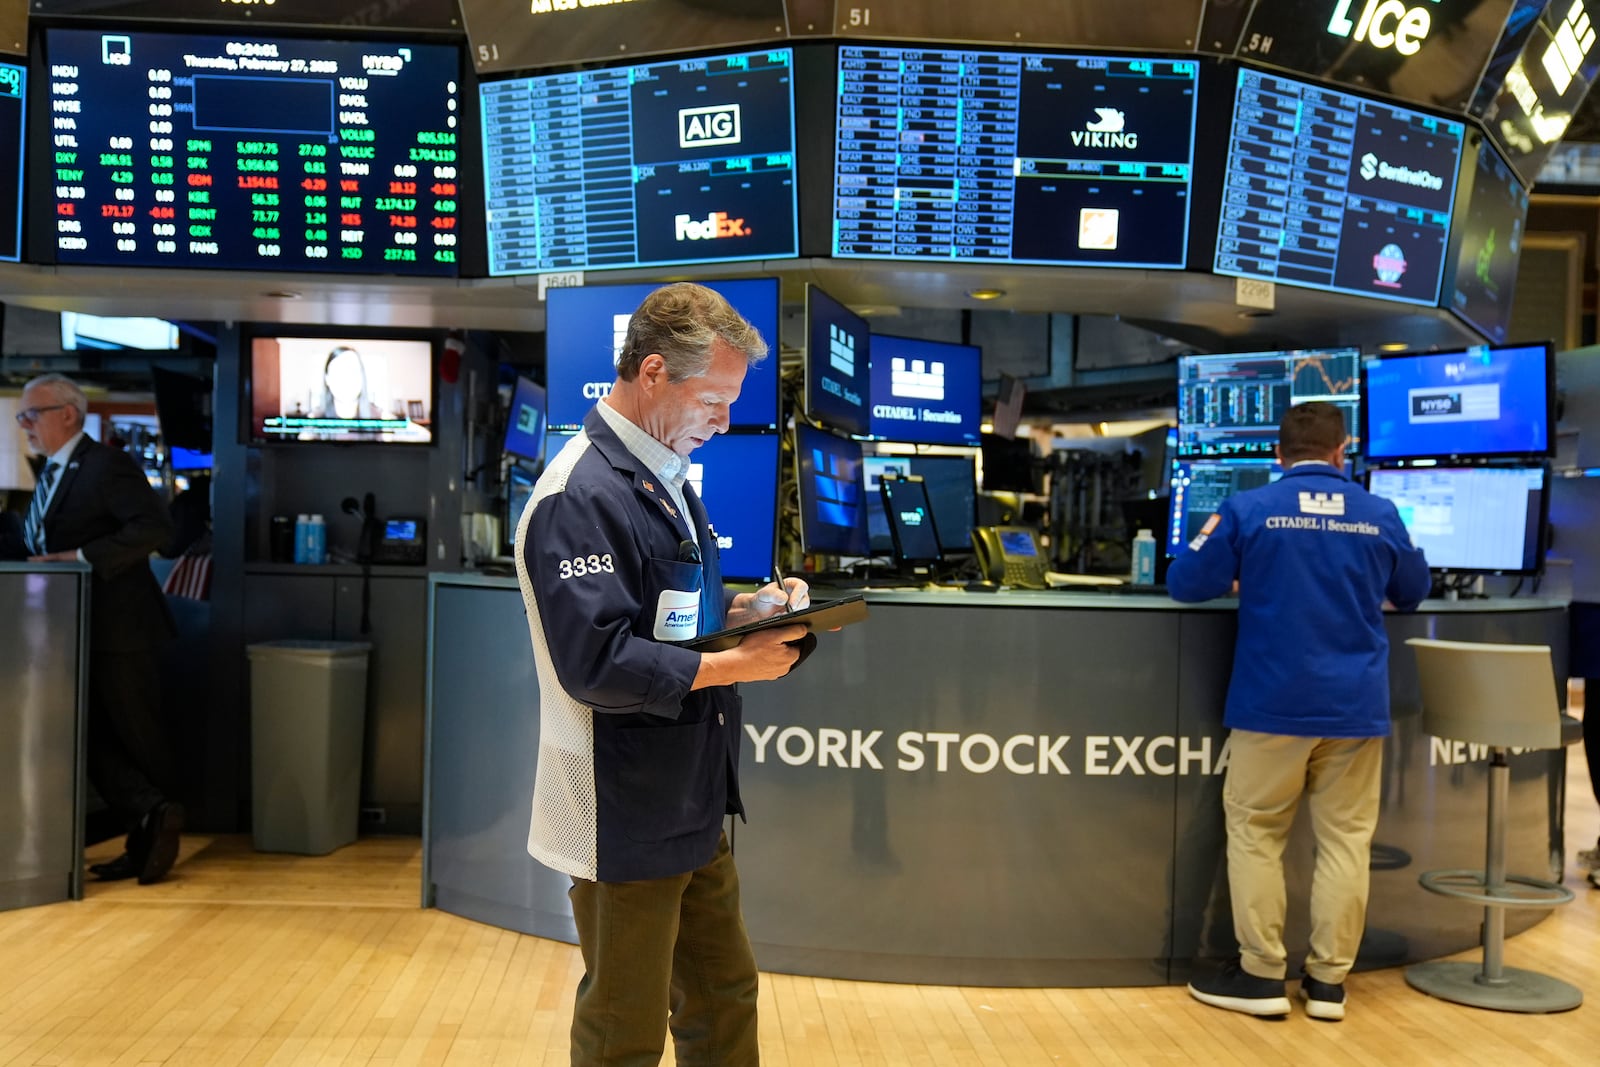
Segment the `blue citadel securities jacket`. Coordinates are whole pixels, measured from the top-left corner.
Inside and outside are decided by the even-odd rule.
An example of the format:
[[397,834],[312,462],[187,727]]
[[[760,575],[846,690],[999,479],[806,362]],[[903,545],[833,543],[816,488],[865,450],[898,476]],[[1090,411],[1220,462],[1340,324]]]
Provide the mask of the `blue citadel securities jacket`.
[[1170,566],[1166,583],[1173,599],[1194,603],[1226,595],[1236,579],[1239,584],[1238,635],[1224,721],[1227,727],[1281,735],[1352,738],[1385,736],[1389,733],[1388,642],[1381,605],[1386,598],[1402,611],[1415,610],[1431,587],[1424,553],[1414,547],[1393,503],[1370,494],[1329,464],[1297,464],[1275,483],[1230,497]]

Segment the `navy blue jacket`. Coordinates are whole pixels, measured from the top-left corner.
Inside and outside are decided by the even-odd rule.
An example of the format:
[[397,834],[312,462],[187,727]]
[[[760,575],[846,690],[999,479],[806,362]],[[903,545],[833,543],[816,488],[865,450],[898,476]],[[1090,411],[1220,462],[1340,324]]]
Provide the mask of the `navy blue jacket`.
[[[714,535],[692,486],[684,487],[691,515],[674,506],[657,477],[632,455],[597,412],[590,412],[583,432],[564,447],[541,476],[519,526],[516,556],[540,681],[540,741],[528,851],[542,863],[577,877],[606,882],[668,877],[704,867],[716,852],[725,814],[744,814],[736,782],[742,703],[733,685],[690,691],[701,655],[666,642],[720,630],[726,605]],[[703,563],[691,561],[689,520],[693,522]]]
[[1168,569],[1167,586],[1174,599],[1193,603],[1225,595],[1239,582],[1238,634],[1225,715],[1227,727],[1282,735],[1355,738],[1389,734],[1388,643],[1381,606],[1386,598],[1402,611],[1414,610],[1429,592],[1430,578],[1424,554],[1414,547],[1393,503],[1370,494],[1330,464],[1295,466],[1275,483],[1230,497]]

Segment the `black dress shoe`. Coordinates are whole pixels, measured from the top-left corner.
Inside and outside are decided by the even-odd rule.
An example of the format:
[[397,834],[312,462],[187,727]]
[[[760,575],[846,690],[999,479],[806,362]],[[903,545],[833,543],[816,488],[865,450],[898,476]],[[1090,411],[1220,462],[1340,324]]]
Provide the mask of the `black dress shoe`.
[[146,885],[160,881],[170,870],[177,857],[179,846],[179,837],[185,814],[182,805],[174,801],[164,801],[159,803],[146,814],[143,821],[144,837],[149,845],[137,872],[139,884]]
[[89,865],[89,871],[98,881],[113,881],[129,879],[139,875],[140,869],[128,852],[124,852],[111,861]]

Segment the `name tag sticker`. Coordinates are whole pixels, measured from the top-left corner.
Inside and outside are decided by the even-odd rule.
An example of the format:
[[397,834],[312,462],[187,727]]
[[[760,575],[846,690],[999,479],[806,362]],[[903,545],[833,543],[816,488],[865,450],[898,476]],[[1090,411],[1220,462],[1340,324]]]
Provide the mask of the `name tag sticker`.
[[653,634],[655,639],[665,641],[676,641],[689,639],[697,636],[700,610],[700,595],[698,591],[669,590],[661,591],[658,600],[657,613]]

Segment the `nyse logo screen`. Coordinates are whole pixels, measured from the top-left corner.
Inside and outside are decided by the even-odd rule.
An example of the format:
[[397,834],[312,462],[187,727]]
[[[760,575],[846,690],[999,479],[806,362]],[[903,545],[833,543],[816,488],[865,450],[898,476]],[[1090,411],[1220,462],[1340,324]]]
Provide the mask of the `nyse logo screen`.
[[492,275],[795,256],[798,250],[794,166],[792,51],[779,50],[515,79],[481,85],[490,271]]

